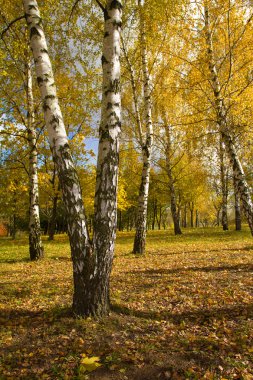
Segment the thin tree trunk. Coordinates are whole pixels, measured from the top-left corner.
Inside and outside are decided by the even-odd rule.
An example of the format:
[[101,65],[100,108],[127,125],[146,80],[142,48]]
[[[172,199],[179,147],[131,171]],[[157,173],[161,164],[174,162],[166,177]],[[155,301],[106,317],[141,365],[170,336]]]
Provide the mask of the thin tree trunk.
[[16,213],[14,212],[13,216],[12,220],[13,218],[13,221],[12,225],[13,225],[12,229],[11,234],[12,239],[15,240],[16,238],[17,229],[16,226],[16,218],[17,220],[16,216]]
[[227,204],[228,193],[227,186],[227,171],[225,165],[225,149],[221,136],[220,137],[220,177],[221,181],[222,199],[222,214],[221,218],[222,226],[224,231],[228,230],[228,225]]
[[155,224],[157,217],[157,199],[153,199],[153,208],[152,223],[152,230],[156,229],[155,228]]
[[162,212],[162,207],[160,204],[159,211],[159,217],[158,215],[158,211],[156,214],[156,219],[158,227],[158,230],[162,229],[161,228]]
[[184,209],[184,214],[183,223],[182,223],[184,228],[187,228],[187,204],[185,204]]
[[189,206],[190,212],[190,223],[192,229],[194,226],[194,202],[190,202]]
[[241,231],[241,213],[240,198],[236,184],[234,180],[234,189],[235,207],[235,230],[237,231]]
[[27,99],[27,130],[29,147],[30,151],[29,156],[29,243],[30,259],[34,261],[43,258],[44,254],[44,251],[41,238],[40,224],[39,203],[38,169],[37,137],[35,128],[34,123],[34,106],[33,95],[32,80],[31,63],[28,56],[26,65],[27,77],[26,89]]
[[136,230],[133,249],[133,253],[140,254],[144,254],[145,252],[147,222],[147,212],[149,188],[150,177],[151,157],[153,141],[153,135],[152,112],[150,82],[147,59],[147,52],[145,28],[142,11],[142,4],[141,0],[138,0],[138,4],[140,17],[140,39],[141,47],[142,65],[143,77],[144,99],[145,113],[146,135],[146,141],[142,143],[142,152],[143,166],[142,170],[141,183],[139,191],[138,206],[138,210],[136,224]]
[[54,240],[55,231],[56,227],[57,209],[58,201],[59,197],[57,193],[55,196],[54,194],[53,201],[52,214],[49,222],[48,231],[48,240],[50,241]]
[[171,211],[174,227],[174,231],[175,235],[179,235],[183,233],[182,232],[180,226],[180,213],[177,209],[176,194],[174,184],[174,180],[172,171],[171,158],[171,128],[169,124],[168,123],[165,129],[166,129],[166,139],[167,137],[166,146],[166,170],[168,177],[169,181],[169,185],[171,204]]
[[209,67],[211,78],[216,107],[217,119],[217,123],[219,127],[222,138],[225,144],[228,156],[233,169],[233,174],[234,180],[238,189],[244,210],[252,236],[253,234],[253,205],[252,201],[249,187],[245,177],[244,171],[241,164],[232,139],[229,131],[227,119],[226,114],[226,108],[222,97],[220,84],[217,70],[214,58],[211,29],[210,28],[209,14],[209,10],[207,5],[205,5],[205,25],[207,48],[208,59],[209,63]]
[[218,228],[220,225],[220,209],[218,209],[216,213],[216,221]]
[[199,214],[198,210],[196,210],[195,215],[195,226],[196,228],[199,227]]

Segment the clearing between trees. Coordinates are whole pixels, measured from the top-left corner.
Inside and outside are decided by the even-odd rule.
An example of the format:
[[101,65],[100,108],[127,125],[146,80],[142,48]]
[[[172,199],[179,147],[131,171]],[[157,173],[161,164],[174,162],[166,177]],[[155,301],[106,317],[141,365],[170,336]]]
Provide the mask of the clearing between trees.
[[118,234],[116,252],[111,280],[111,299],[112,309],[110,316],[99,320],[89,319],[74,319],[71,310],[73,287],[69,242],[66,235],[58,235],[53,242],[44,241],[45,249],[45,259],[37,262],[29,262],[29,250],[26,237],[15,241],[5,238],[0,239],[1,279],[2,298],[1,311],[2,361],[0,379],[113,379],[117,380],[136,379],[238,379],[249,380],[253,378],[253,302],[252,261],[253,243],[249,230],[245,227],[242,232],[221,231],[217,228],[199,229],[186,229],[184,235],[174,236],[172,231],[148,231],[146,255],[132,255],[133,232]]

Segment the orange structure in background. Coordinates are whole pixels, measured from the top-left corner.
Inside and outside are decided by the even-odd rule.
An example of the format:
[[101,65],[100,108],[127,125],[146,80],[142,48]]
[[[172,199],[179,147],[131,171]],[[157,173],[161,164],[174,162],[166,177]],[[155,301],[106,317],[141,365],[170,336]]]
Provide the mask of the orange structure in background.
[[6,226],[2,223],[0,221],[0,236],[7,236],[8,232]]

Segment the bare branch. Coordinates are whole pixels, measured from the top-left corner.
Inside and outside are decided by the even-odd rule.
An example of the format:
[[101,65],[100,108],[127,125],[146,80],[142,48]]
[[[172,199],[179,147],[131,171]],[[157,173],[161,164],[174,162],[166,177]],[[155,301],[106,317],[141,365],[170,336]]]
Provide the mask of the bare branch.
[[1,39],[3,39],[5,33],[10,29],[12,25],[21,20],[25,18],[25,15],[21,15],[23,16],[20,16],[10,22],[7,26],[1,33]]
[[95,0],[96,2],[103,12],[104,14],[105,12],[105,8],[99,0]]

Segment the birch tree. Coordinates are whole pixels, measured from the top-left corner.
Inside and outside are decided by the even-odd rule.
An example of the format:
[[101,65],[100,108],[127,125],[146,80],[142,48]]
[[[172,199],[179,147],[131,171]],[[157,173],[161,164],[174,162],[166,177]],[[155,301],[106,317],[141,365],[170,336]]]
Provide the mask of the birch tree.
[[165,127],[166,139],[165,158],[166,156],[166,171],[168,178],[169,182],[170,200],[171,211],[174,227],[174,231],[175,235],[179,235],[183,233],[182,232],[180,226],[180,211],[177,206],[176,195],[175,186],[174,182],[175,182],[172,171],[172,165],[171,161],[172,153],[171,130],[171,127],[168,122]]
[[100,136],[97,166],[95,205],[95,216],[93,241],[90,240],[87,225],[80,184],[71,154],[62,115],[57,96],[52,67],[49,55],[43,27],[37,2],[33,0],[23,0],[26,19],[30,34],[30,42],[34,58],[37,80],[39,87],[43,106],[44,116],[54,160],[56,164],[64,202],[68,217],[68,233],[70,242],[73,267],[74,286],[73,309],[75,314],[83,316],[91,315],[100,316],[107,314],[109,310],[109,279],[112,265],[116,232],[117,212],[117,193],[118,171],[119,137],[121,123],[120,86],[120,40],[122,5],[121,1],[113,0],[107,0],[105,8],[98,2],[104,13],[105,27],[102,61],[103,73],[103,86],[101,120],[99,135]]
[[222,98],[221,88],[214,56],[212,36],[210,25],[209,10],[207,2],[205,2],[204,9],[205,32],[207,49],[207,56],[209,69],[216,109],[217,121],[221,135],[225,144],[227,153],[233,169],[233,175],[236,186],[240,195],[244,210],[252,235],[253,235],[253,205],[249,187],[245,177],[245,174],[237,153],[229,128],[227,117],[227,111],[223,97]]
[[[1,37],[4,49],[6,53],[6,76],[15,77],[15,84],[5,80],[1,83],[0,88],[3,98],[3,107],[5,113],[6,124],[1,132],[6,135],[10,142],[14,142],[16,147],[18,146],[18,139],[22,139],[21,154],[16,156],[11,154],[12,150],[9,151],[11,157],[21,164],[28,175],[29,187],[29,248],[31,260],[37,260],[43,257],[43,249],[40,230],[39,193],[38,185],[37,150],[37,139],[36,124],[38,126],[34,116],[34,103],[32,83],[31,61],[26,39],[27,35],[25,27],[20,31],[17,24],[21,21],[24,16],[13,18],[18,15],[19,10],[17,4],[11,4],[11,7],[6,7],[5,13],[1,15],[5,22],[5,28],[2,29]],[[28,152],[24,142],[28,145]],[[27,156],[29,156],[29,161],[27,164]],[[6,113],[6,107],[10,109]],[[12,21],[7,21],[12,17]]]
[[142,65],[143,81],[144,105],[144,110],[145,116],[144,116],[146,131],[145,139],[143,139],[138,109],[136,99],[136,92],[134,87],[132,84],[134,97],[135,107],[140,135],[143,165],[139,193],[135,236],[134,240],[133,253],[137,254],[137,253],[141,254],[145,253],[146,235],[147,215],[148,197],[149,191],[150,173],[153,137],[152,110],[151,97],[150,78],[148,69],[146,36],[145,25],[143,14],[143,8],[142,1],[138,0],[140,31],[140,44]]
[[27,103],[27,135],[29,146],[29,240],[30,260],[37,260],[43,257],[44,253],[44,250],[42,245],[40,229],[39,197],[38,174],[38,169],[37,136],[34,121],[34,105],[33,96],[32,81],[31,62],[28,56],[27,59],[26,67],[27,81],[26,85]]

